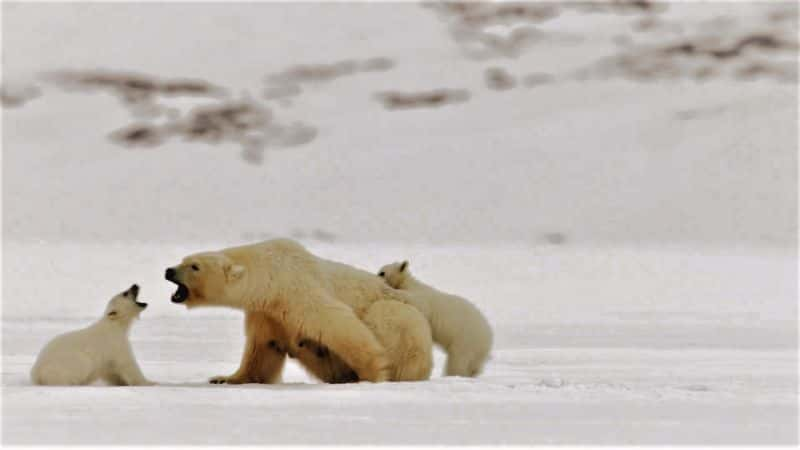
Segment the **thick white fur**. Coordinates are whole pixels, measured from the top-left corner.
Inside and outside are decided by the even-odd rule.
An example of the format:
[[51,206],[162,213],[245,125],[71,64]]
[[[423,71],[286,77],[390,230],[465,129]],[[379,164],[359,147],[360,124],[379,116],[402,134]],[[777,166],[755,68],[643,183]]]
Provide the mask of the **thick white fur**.
[[412,276],[408,267],[408,261],[387,264],[380,269],[379,275],[392,287],[414,295],[409,297],[410,301],[424,313],[430,324],[434,341],[443,347],[448,354],[444,375],[473,377],[480,374],[491,350],[493,338],[491,327],[485,317],[472,303],[461,297],[443,292],[421,282]]
[[395,381],[415,381],[429,379],[433,366],[433,346],[431,329],[425,317],[413,306],[395,301],[378,301],[369,308],[363,319],[364,323],[369,327],[386,350],[390,362],[390,380]]
[[[413,306],[392,300],[376,301],[361,319],[373,333],[384,348],[390,362],[389,371],[389,381],[417,381],[429,379],[433,367],[432,342],[430,327],[423,315]],[[319,378],[331,382],[344,382],[353,381],[347,377],[352,375],[352,370],[338,355],[312,341],[305,341],[293,356],[298,358],[307,370]]]
[[88,385],[100,379],[112,385],[151,385],[155,384],[144,377],[135,359],[128,337],[128,333],[132,323],[139,315],[142,309],[135,304],[134,299],[121,293],[110,300],[103,316],[89,327],[57,336],[46,345],[40,353],[30,373],[32,383],[39,385]]
[[[298,342],[310,340],[334,353],[363,380],[377,382],[392,379],[392,366],[404,366],[405,361],[393,361],[387,356],[385,348],[362,319],[374,303],[383,300],[406,301],[406,295],[389,287],[373,274],[347,265],[317,257],[296,242],[288,239],[276,239],[255,244],[190,255],[174,268],[176,280],[187,286],[190,295],[185,301],[187,307],[204,306],[225,306],[245,310],[247,342],[239,370],[229,377],[214,377],[211,382],[279,382],[283,358],[265,350],[264,339],[275,340],[290,355],[297,355],[303,365],[325,381],[342,382],[325,374],[326,369],[312,359],[303,360],[307,353],[297,347]],[[424,330],[411,332],[411,336],[424,335]],[[424,348],[425,342],[414,345]]]

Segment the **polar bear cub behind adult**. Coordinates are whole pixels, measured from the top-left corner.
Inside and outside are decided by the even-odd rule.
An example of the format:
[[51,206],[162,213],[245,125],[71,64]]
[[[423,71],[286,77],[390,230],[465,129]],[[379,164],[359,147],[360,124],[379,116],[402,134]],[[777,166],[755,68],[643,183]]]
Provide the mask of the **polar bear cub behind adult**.
[[430,324],[434,341],[442,346],[448,354],[444,375],[473,377],[480,374],[491,350],[493,338],[492,330],[486,318],[473,304],[461,297],[445,293],[421,282],[412,276],[408,268],[408,260],[383,266],[378,273],[391,287],[413,293],[417,308],[426,315]]
[[144,377],[134,357],[128,338],[128,333],[133,322],[148,305],[137,301],[139,287],[134,284],[127,290],[115,296],[109,301],[102,318],[86,328],[57,336],[46,345],[40,353],[31,371],[31,379],[34,384],[43,385],[86,385],[101,379],[112,385],[150,385],[154,384]]

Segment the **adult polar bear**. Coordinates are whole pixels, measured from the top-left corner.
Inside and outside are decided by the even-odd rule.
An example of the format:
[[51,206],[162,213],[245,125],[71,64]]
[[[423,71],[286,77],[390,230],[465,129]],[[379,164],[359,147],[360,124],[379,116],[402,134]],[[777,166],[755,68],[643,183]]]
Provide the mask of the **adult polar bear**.
[[[428,379],[432,368],[432,348],[430,328],[425,318],[412,306],[405,304],[409,294],[394,290],[373,274],[350,266],[316,257],[298,243],[288,239],[274,240],[186,256],[179,265],[167,269],[165,277],[179,286],[171,301],[184,304],[189,308],[200,306],[225,306],[245,310],[246,343],[239,369],[233,375],[212,378],[210,382],[243,383],[279,383],[286,354],[296,356],[302,365],[314,375],[326,382],[409,380]],[[388,317],[375,311],[391,313]]]

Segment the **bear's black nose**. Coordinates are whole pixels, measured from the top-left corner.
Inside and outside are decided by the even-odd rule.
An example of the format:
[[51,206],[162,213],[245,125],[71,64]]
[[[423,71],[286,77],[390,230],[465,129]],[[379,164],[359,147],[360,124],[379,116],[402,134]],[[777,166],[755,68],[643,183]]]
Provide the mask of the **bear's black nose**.
[[139,290],[139,286],[137,284],[133,284],[129,289],[129,292],[133,294],[134,296],[138,294]]
[[171,268],[166,269],[165,278],[166,279],[170,281],[173,281],[173,279],[175,275],[175,269]]

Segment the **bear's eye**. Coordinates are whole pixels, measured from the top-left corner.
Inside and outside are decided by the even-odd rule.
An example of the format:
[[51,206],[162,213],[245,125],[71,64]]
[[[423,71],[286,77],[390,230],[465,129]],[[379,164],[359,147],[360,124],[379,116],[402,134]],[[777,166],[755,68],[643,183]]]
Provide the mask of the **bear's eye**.
[[385,272],[384,271],[382,271],[377,274],[381,277],[384,277],[385,276]]
[[199,271],[200,270],[198,266],[199,265],[193,264],[191,266],[192,270],[197,271]]

